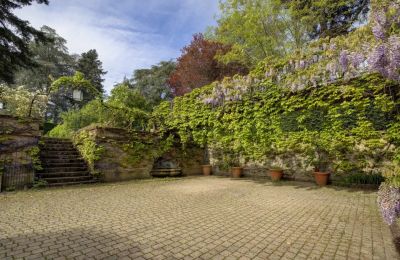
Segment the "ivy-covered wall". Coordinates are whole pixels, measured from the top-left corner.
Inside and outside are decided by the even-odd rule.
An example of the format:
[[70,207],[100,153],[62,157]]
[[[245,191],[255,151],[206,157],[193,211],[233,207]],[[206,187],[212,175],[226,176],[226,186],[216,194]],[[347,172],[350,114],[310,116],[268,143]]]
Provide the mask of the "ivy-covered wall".
[[[350,80],[343,80],[324,86],[310,86],[294,92],[284,87],[277,85],[269,80],[252,80],[247,77],[237,77],[197,89],[182,97],[175,98],[172,103],[164,102],[153,113],[153,126],[164,133],[177,132],[183,144],[193,142],[199,145],[211,147],[211,162],[215,167],[215,172],[227,173],[230,166],[244,166],[246,175],[267,175],[266,168],[280,166],[290,178],[302,180],[311,179],[315,168],[331,172],[334,181],[362,174],[369,176],[383,173],[386,169],[387,163],[391,162],[398,152],[398,102],[399,88],[398,83],[383,78],[376,74],[367,74]],[[247,86],[245,92],[235,93],[237,86]],[[214,99],[218,98],[218,103],[209,102],[210,96]],[[238,94],[241,98],[231,98]]]
[[0,115],[0,174],[2,177],[2,190],[10,190],[32,185],[34,181],[34,170],[41,167],[39,156],[40,151],[38,145],[41,132],[39,128],[41,122],[36,120],[27,118],[20,118],[7,115]]
[[145,132],[130,131],[119,128],[104,127],[95,125],[91,125],[78,131],[74,138],[74,142],[84,158],[89,164],[92,174],[98,175],[100,179],[107,182],[146,178],[150,178],[152,169],[156,160],[161,157],[166,156],[174,158],[182,169],[183,175],[188,175],[201,174],[201,162],[203,158],[204,150],[197,147],[189,147],[182,149],[180,144],[174,143],[172,136],[166,138],[162,138],[157,134]]

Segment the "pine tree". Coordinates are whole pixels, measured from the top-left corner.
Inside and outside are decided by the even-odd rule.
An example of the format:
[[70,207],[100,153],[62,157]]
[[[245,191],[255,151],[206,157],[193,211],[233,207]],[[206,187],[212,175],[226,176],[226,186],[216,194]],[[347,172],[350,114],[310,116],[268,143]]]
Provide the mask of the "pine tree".
[[101,77],[104,76],[107,72],[103,70],[102,66],[102,62],[98,59],[98,54],[96,50],[92,49],[87,52],[82,54],[80,58],[76,67],[76,70],[83,73],[86,79],[90,80],[93,85],[100,93],[104,93],[104,89],[102,83],[105,80]]
[[[3,81],[8,83],[12,83],[14,79],[14,72],[20,67],[28,67],[35,66],[35,62],[33,61],[29,47],[29,43],[33,39],[37,41],[44,42],[47,40],[44,34],[30,26],[29,22],[22,20],[12,13],[13,9],[21,8],[25,6],[31,5],[34,0],[1,0],[0,3],[0,82]],[[39,4],[48,4],[48,0],[35,0]]]

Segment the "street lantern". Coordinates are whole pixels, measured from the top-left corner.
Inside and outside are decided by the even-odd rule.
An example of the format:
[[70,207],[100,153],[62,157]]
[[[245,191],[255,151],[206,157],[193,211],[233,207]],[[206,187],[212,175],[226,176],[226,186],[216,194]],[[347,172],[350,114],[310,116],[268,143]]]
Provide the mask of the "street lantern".
[[76,101],[82,101],[83,99],[83,92],[79,89],[74,89],[73,92],[73,99]]

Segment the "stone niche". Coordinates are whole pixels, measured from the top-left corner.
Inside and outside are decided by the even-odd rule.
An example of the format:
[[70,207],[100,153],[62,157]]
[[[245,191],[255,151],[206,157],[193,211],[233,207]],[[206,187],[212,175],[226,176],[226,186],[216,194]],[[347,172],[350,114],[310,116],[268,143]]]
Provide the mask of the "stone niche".
[[32,163],[32,159],[29,152],[33,147],[37,147],[41,133],[40,128],[41,121],[29,118],[21,118],[8,115],[0,115],[0,162],[3,169],[2,172],[2,185],[3,190],[9,188],[20,188],[32,185],[34,178],[34,169]]
[[[183,149],[180,143],[176,142],[174,146],[171,149],[156,160],[156,163],[161,161],[162,163],[162,158],[166,158],[169,160],[165,160],[175,163],[175,167],[180,168],[183,176],[187,176],[200,175],[202,174],[202,170],[201,166],[204,160],[204,149],[194,145],[188,145]],[[157,165],[154,166],[157,167]]]
[[129,146],[135,135],[135,140],[149,147],[158,136],[154,134],[145,132],[129,132],[123,129],[97,126],[89,126],[82,129],[77,133],[84,131],[88,133],[90,139],[94,141],[97,147],[102,147],[103,151],[99,160],[94,161],[92,168],[93,173],[99,173],[103,181],[107,182],[122,181],[135,179],[152,178],[151,170],[161,161],[160,158],[170,158],[180,169],[183,176],[201,174],[201,163],[203,159],[203,149],[195,147],[190,147],[184,150],[177,144],[167,152],[161,156],[155,158],[151,150],[142,154],[137,154],[136,150]]

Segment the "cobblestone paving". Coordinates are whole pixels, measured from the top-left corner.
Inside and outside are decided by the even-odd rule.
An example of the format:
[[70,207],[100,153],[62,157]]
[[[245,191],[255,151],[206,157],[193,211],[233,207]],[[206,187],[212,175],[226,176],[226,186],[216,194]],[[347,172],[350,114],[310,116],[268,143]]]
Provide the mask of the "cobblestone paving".
[[153,180],[22,192],[0,195],[0,259],[66,259],[106,258],[111,259],[398,259],[389,229],[381,220],[377,209],[375,192],[344,189],[332,187],[326,188],[317,188],[312,184],[289,182],[276,185],[260,180],[235,180],[213,177],[198,177],[194,178]]

